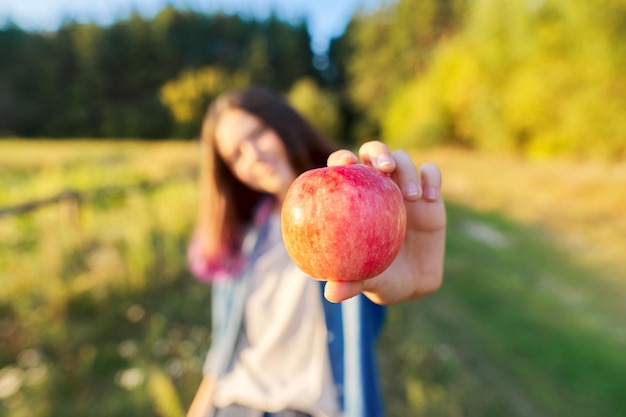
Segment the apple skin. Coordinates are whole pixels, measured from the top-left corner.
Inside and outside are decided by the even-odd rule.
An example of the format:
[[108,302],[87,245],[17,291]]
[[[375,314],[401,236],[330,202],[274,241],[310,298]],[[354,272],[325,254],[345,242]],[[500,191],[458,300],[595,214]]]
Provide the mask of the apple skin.
[[350,164],[309,170],[300,175],[291,185],[284,200],[281,213],[281,224],[284,244],[290,257],[301,270],[313,278],[334,281],[356,281],[369,279],[382,273],[395,259],[403,243],[406,229],[406,210],[402,193],[397,185],[391,178],[371,167],[360,164]]

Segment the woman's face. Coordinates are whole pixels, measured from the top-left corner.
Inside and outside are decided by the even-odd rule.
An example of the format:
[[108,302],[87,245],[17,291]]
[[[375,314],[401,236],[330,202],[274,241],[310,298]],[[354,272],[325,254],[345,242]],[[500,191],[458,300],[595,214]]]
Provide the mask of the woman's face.
[[296,175],[288,159],[285,147],[277,133],[260,119],[244,110],[236,109],[231,109],[225,111],[218,120],[215,137],[217,151],[236,177],[243,183],[256,191],[273,194],[281,201]]

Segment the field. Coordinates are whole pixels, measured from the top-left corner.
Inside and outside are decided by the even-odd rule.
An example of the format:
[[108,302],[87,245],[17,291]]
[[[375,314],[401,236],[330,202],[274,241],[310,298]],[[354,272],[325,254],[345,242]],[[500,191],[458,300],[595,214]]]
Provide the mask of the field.
[[[389,307],[387,325],[380,342],[381,370],[389,416],[538,416],[557,416],[626,415],[626,400],[622,394],[626,381],[626,261],[626,164],[591,161],[527,161],[510,156],[481,154],[451,149],[413,152],[415,162],[434,161],[442,167],[449,220],[445,282],[439,292],[418,302]],[[195,213],[195,144],[180,142],[159,143],[71,141],[66,142],[0,141],[0,208],[48,197],[69,189],[83,196],[47,206],[29,213],[0,218],[0,416],[182,416],[200,379],[200,365],[210,341],[208,300],[209,288],[193,280],[185,270],[185,248]]]
[[599,162],[549,161],[530,162],[511,157],[477,154],[451,150],[415,154],[414,160],[435,160],[443,169],[449,219],[445,283],[440,292],[418,303],[400,306],[392,311],[383,346],[393,379],[386,379],[389,389],[406,393],[407,402],[389,403],[390,415],[443,416],[564,416],[625,415],[626,405],[621,394],[626,383],[626,286],[624,255],[626,251],[626,214],[622,208],[626,202],[626,166]]

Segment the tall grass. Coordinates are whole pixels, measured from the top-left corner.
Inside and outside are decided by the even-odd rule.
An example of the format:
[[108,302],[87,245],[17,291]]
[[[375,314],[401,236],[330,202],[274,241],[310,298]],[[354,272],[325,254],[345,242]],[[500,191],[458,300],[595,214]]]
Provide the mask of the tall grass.
[[[0,220],[0,332],[3,341],[0,352],[0,414],[11,416],[156,415],[183,415],[182,402],[173,386],[186,387],[197,375],[208,340],[207,290],[193,282],[185,273],[185,248],[195,215],[196,187],[192,177],[177,177],[195,167],[194,145],[181,143],[169,144],[74,142],[67,144],[42,142],[2,143],[2,204],[13,204],[68,189],[93,192],[79,204],[62,203],[41,208],[37,211]],[[142,188],[122,188],[140,181],[159,182],[171,176],[178,180]],[[92,191],[104,186],[123,186],[115,192],[100,195]]]

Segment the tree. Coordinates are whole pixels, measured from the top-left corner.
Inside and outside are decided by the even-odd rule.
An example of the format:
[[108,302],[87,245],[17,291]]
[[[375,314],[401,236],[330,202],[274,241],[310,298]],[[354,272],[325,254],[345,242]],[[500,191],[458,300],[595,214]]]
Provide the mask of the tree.
[[288,24],[273,16],[263,21],[246,19],[239,16],[219,13],[208,15],[189,10],[181,11],[168,5],[151,20],[136,13],[107,27],[68,21],[59,30],[49,33],[24,31],[10,24],[0,30],[0,135],[71,137],[111,137],[162,138],[181,135],[188,138],[191,130],[174,119],[159,97],[160,88],[186,70],[193,72],[208,66],[218,68],[230,77],[245,73],[250,82],[286,92],[295,81],[303,76],[318,77],[313,67],[309,36],[304,23]]
[[347,139],[341,137],[343,130],[340,109],[340,104],[338,99],[333,93],[321,89],[315,80],[309,77],[304,77],[297,81],[290,90],[287,96],[288,101],[316,127],[321,132],[329,138],[339,141],[344,141]]
[[465,0],[426,0],[417,2],[412,0],[400,0],[392,4],[388,4],[371,14],[359,13],[348,27],[346,36],[349,47],[353,52],[347,65],[346,72],[349,94],[353,101],[363,112],[365,116],[364,135],[377,136],[380,122],[393,94],[407,82],[425,71],[433,50],[439,40],[453,33],[459,25],[465,6]]
[[[619,157],[626,153],[626,123],[622,120],[626,107],[626,85],[622,73],[626,50],[620,40],[624,30],[622,22],[626,20],[626,2],[605,0],[602,4],[555,0],[546,2],[485,0],[472,4],[465,26],[458,34],[438,44],[427,72],[412,80],[392,101],[384,118],[384,137],[390,141],[397,140],[403,143],[460,143],[480,149],[508,150],[543,156],[560,155]],[[413,120],[404,120],[402,114],[415,114]]]
[[176,78],[165,83],[160,89],[159,97],[164,106],[168,108],[177,124],[175,135],[190,137],[198,134],[204,114],[209,103],[221,93],[232,88],[242,87],[249,84],[249,76],[243,72],[232,73],[219,67],[208,66],[195,70],[184,70]]

